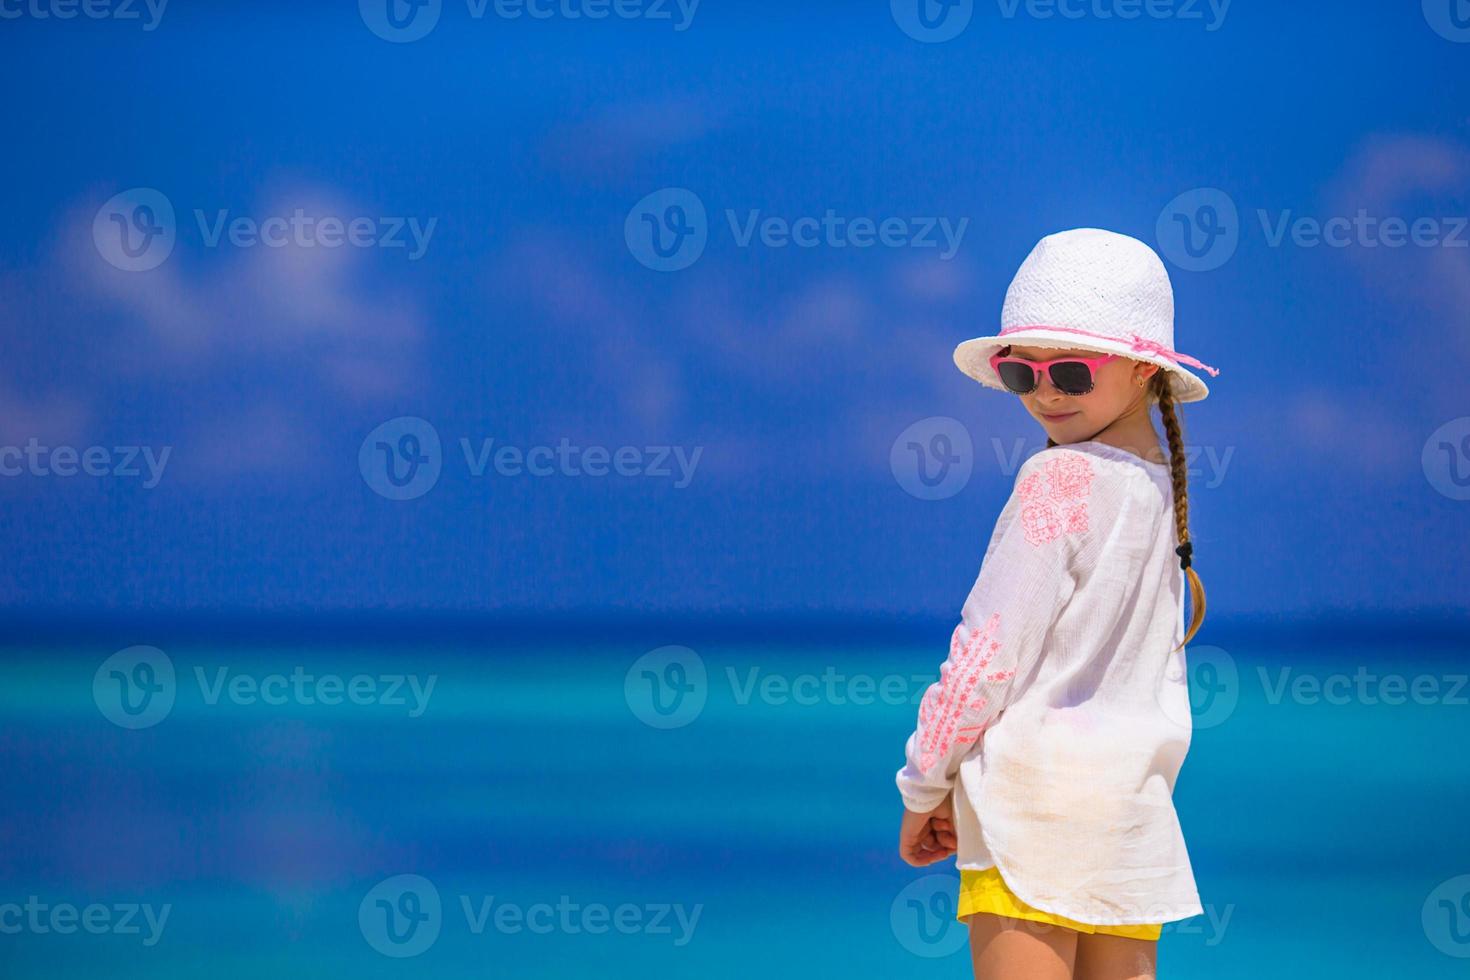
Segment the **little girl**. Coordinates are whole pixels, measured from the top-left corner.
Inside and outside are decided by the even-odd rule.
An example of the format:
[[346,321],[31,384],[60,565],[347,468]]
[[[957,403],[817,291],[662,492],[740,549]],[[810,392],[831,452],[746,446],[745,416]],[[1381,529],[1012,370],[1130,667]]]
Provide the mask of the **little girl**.
[[[1155,976],[1155,944],[1163,923],[1203,913],[1171,795],[1192,734],[1183,648],[1204,619],[1205,594],[1191,563],[1184,447],[1175,405],[1205,398],[1209,389],[1185,364],[1216,374],[1216,370],[1173,350],[1173,295],[1166,270],[1154,251],[1136,239],[1097,229],[1075,229],[1041,239],[1006,291],[1000,334],[966,341],[953,354],[959,368],[984,385],[1013,392],[1048,434],[1048,447],[1023,463],[966,601],[938,682],[927,689],[897,782],[906,808],[899,836],[902,857],[920,867],[955,855],[961,874],[958,917],[968,923],[976,978],[1123,980]],[[1148,412],[1156,402],[1170,450],[1166,461]],[[1185,631],[1183,591],[1187,575],[1193,618]]]

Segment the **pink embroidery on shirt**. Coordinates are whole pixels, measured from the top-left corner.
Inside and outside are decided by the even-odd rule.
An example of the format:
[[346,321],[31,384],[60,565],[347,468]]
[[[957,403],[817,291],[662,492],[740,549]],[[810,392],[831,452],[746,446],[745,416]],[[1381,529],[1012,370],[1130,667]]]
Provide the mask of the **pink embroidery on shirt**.
[[1085,457],[1070,453],[1056,456],[1046,461],[1040,472],[1031,473],[1017,485],[1017,493],[1022,502],[1020,517],[1023,532],[1028,543],[1038,547],[1069,533],[1088,531],[1088,499],[1094,474],[1092,467]]
[[[979,690],[981,683],[1002,684],[1015,678],[1015,670],[987,670],[1001,647],[997,639],[1000,616],[996,612],[978,629],[970,630],[961,622],[952,635],[949,659],[941,669],[941,679],[926,692],[920,706],[916,761],[925,772],[948,755],[953,746],[975,744],[990,723],[963,724],[965,717],[984,710],[990,702]],[[1019,517],[1026,541],[1037,548],[1066,534],[1088,531],[1088,500],[1095,471],[1085,456],[1066,452],[1049,457],[1039,470],[1030,473],[1017,484],[1016,493],[1021,502]]]
[[925,772],[948,753],[953,745],[974,744],[987,725],[960,725],[965,713],[984,710],[989,700],[975,690],[983,679],[992,682],[1011,679],[1015,671],[996,671],[987,676],[985,671],[1000,648],[996,637],[1000,616],[995,612],[980,628],[970,631],[968,638],[961,639],[966,627],[961,622],[952,634],[949,659],[942,668],[940,681],[926,692],[919,709],[918,758],[921,767]]
[[1062,531],[1061,519],[1057,509],[1047,501],[1032,501],[1022,505],[1020,517],[1024,533],[1028,542],[1034,545],[1039,545],[1053,540],[1061,535]]

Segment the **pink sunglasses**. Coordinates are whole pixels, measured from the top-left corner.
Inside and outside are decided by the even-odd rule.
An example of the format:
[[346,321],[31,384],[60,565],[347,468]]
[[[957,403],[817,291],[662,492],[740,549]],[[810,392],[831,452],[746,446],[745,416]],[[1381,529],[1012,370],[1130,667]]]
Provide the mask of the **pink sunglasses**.
[[1018,357],[995,354],[988,361],[1008,390],[1017,394],[1027,394],[1037,390],[1043,370],[1048,374],[1054,387],[1065,395],[1083,395],[1094,389],[1094,374],[1098,368],[1122,355],[1112,354],[1091,358],[1066,357],[1045,361],[1034,361]]

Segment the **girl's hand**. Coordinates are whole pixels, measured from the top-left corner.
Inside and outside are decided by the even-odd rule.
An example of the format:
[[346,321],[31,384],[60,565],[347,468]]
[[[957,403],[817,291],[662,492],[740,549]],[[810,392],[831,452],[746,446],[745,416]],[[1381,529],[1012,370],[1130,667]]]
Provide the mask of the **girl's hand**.
[[951,795],[932,811],[922,814],[905,809],[901,823],[899,846],[900,855],[906,862],[914,866],[926,866],[956,854],[957,844],[953,823]]

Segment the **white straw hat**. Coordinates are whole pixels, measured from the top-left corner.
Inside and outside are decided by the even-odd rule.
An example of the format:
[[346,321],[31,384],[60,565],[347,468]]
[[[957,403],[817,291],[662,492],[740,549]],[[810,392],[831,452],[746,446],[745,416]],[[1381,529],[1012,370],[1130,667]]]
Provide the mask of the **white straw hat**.
[[1165,265],[1151,248],[1137,239],[1101,229],[1079,228],[1045,236],[1025,259],[1007,290],[1002,313],[1002,329],[998,335],[971,339],[955,348],[954,361],[963,372],[988,387],[1006,390],[988,359],[1007,345],[1063,349],[1085,349],[1118,354],[1166,369],[1176,402],[1199,401],[1209,395],[1205,382],[1181,365],[1190,364],[1215,377],[1219,371],[1173,349],[1173,293]]

